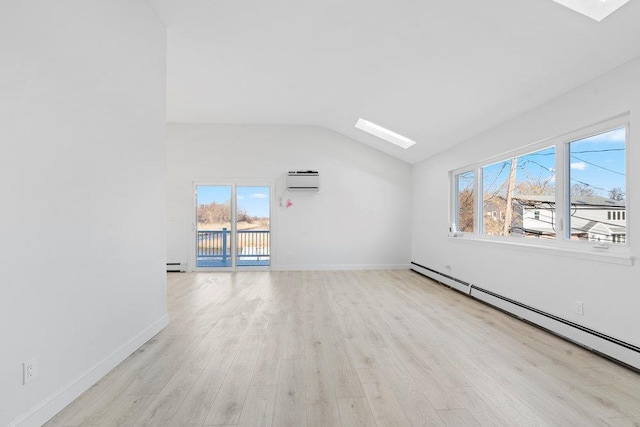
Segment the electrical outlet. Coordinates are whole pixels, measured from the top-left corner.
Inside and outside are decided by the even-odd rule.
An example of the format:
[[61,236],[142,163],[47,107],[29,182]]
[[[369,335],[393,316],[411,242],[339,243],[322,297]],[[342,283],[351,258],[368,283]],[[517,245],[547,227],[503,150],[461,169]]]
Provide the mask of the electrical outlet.
[[23,384],[25,385],[31,381],[35,376],[36,374],[36,364],[35,359],[33,359],[23,363]]
[[575,308],[576,314],[581,315],[585,314],[584,313],[583,306],[583,302],[581,301],[576,300],[575,303]]

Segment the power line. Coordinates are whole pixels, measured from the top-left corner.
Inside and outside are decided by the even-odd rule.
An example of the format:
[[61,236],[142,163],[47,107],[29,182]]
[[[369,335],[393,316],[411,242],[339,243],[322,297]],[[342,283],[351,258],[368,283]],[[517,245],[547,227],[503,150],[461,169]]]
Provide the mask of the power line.
[[[611,191],[611,190],[600,187],[595,186],[582,181],[576,179],[570,178],[571,180],[584,185],[590,188],[592,188],[598,190],[604,191],[608,193],[612,192]],[[583,196],[575,196],[578,197],[585,197]]]
[[[572,151],[570,154],[594,153],[603,152],[624,151],[627,149],[625,148],[609,148],[607,149],[590,150]],[[547,156],[556,155],[555,150],[552,152],[547,152],[549,153],[541,152],[537,152],[526,154],[519,157],[538,156]]]
[[549,153],[537,152],[526,154],[519,157],[537,156],[545,156],[556,155],[555,150],[552,150],[554,151]]
[[523,166],[527,164],[528,163],[532,163],[547,171],[548,172],[552,172],[549,167],[548,167],[537,162],[536,161],[527,159],[524,163],[523,161]]
[[573,151],[569,154],[573,154],[590,153],[605,152],[620,151],[624,151],[627,149],[625,148],[610,148],[610,149],[590,150],[577,151]]
[[[627,149],[625,148],[610,148],[606,149],[590,150],[572,151],[571,154],[578,153],[576,154],[587,153],[610,152],[615,151],[624,151]],[[521,157],[532,156],[544,156],[555,155],[555,151],[550,153],[536,152],[532,153],[521,156]]]
[[[510,159],[509,161],[506,161],[502,162],[501,168],[491,183],[487,188],[491,188],[495,183],[499,177],[506,167],[507,163],[510,163]],[[503,188],[498,188],[493,194],[491,197],[495,197],[502,189]],[[484,183],[483,181],[483,192],[484,192],[485,187]],[[483,173],[483,180],[484,182],[484,175]]]
[[580,161],[596,167],[622,176],[626,176],[625,173],[620,172],[612,170],[594,163],[593,163],[577,157],[575,156],[570,156],[573,158]]

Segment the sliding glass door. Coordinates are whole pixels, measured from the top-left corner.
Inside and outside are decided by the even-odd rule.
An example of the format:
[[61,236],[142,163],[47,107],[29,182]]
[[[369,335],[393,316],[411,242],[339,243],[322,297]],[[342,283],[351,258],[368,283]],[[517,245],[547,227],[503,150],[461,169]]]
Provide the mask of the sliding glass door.
[[195,266],[199,269],[212,269],[216,268],[233,270],[251,267],[269,267],[271,255],[271,219],[270,215],[271,197],[271,185],[238,185],[233,183],[221,185],[195,184],[196,217],[195,234]]

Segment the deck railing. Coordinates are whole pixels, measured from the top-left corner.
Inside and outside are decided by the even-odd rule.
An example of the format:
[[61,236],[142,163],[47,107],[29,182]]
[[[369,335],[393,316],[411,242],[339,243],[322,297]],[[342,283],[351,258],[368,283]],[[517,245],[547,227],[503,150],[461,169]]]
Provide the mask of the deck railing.
[[[269,258],[270,254],[270,231],[266,230],[237,230],[237,256],[238,260],[248,259],[259,260],[264,260]],[[231,257],[231,239],[230,230],[224,228],[221,230],[214,230],[198,231],[197,236],[198,258],[215,258],[225,262]]]

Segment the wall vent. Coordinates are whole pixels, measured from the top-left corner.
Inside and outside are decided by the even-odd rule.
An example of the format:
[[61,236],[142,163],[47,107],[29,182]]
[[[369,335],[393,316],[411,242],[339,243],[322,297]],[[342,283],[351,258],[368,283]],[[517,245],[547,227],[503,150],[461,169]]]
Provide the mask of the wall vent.
[[183,263],[177,262],[170,262],[166,263],[166,271],[169,272],[184,272],[186,271],[185,267],[186,267]]

